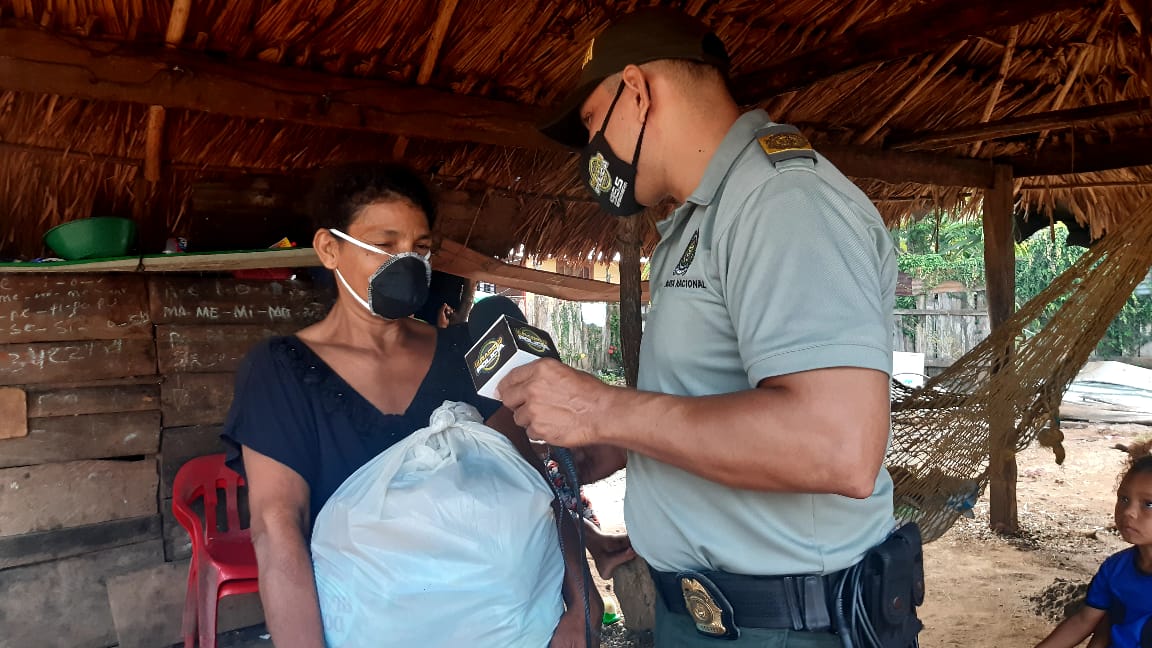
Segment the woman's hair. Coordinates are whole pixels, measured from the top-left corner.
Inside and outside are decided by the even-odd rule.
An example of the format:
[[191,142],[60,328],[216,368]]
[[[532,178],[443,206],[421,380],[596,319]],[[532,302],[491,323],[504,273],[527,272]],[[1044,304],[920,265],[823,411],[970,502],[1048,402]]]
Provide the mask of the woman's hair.
[[414,169],[400,163],[361,162],[343,164],[325,169],[318,175],[308,200],[308,211],[315,229],[335,229],[346,230],[357,217],[364,207],[374,204],[398,201],[405,201],[424,212],[430,227],[434,226],[436,217],[436,204],[431,190]]
[[1129,459],[1128,466],[1121,480],[1121,483],[1136,474],[1152,474],[1152,439],[1128,447]]

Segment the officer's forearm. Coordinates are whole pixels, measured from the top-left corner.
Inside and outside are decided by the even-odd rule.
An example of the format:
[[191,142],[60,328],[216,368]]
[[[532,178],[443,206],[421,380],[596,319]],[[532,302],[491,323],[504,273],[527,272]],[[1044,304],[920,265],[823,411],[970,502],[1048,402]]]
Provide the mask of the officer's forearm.
[[787,492],[832,493],[858,498],[870,496],[883,459],[889,431],[889,397],[887,376],[879,371],[851,368],[831,368],[799,373],[763,381],[758,389],[710,397],[682,397],[642,392],[614,391],[596,430],[598,440],[643,454],[719,483],[742,489]]

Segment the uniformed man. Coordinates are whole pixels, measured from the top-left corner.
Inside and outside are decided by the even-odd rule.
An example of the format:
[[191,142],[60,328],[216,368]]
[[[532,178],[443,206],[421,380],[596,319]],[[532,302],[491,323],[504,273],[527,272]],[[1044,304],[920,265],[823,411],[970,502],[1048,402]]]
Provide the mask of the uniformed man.
[[[897,272],[893,246],[881,218],[866,196],[790,127],[776,124],[761,110],[742,114],[726,87],[727,54],[719,39],[694,20],[668,11],[647,10],[626,16],[600,33],[588,48],[577,88],[542,132],[582,152],[581,173],[597,200],[610,213],[627,216],[671,196],[681,206],[658,226],[662,239],[652,255],[650,281],[652,300],[642,345],[638,391],[612,387],[553,361],[542,361],[518,369],[501,383],[502,397],[531,436],[559,446],[585,449],[590,482],[627,465],[626,524],[635,549],[653,569],[658,591],[656,646],[838,646],[849,619],[837,618],[837,600],[858,581],[845,576],[893,532],[892,482],[882,464],[889,433],[890,326]],[[887,645],[909,645],[920,625],[912,616],[901,632],[914,634]]]

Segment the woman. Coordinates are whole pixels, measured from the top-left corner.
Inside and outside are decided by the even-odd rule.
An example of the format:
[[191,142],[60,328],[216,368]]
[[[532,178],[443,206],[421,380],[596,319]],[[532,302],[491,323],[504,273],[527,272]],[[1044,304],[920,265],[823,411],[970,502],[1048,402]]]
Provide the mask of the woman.
[[[539,466],[525,435],[499,403],[476,395],[463,358],[470,341],[463,326],[439,329],[409,317],[424,303],[428,289],[435,206],[432,194],[412,170],[394,164],[358,164],[337,168],[320,179],[309,206],[317,229],[312,243],[320,260],[336,277],[338,298],[326,318],[292,336],[273,338],[253,348],[238,373],[235,398],[223,436],[233,448],[229,464],[247,473],[252,538],[258,560],[261,596],[270,631],[278,647],[324,647],[322,624],[309,552],[311,528],[322,506],[345,479],[376,455],[428,423],[432,411],[446,400],[473,403],[490,426],[504,433],[528,461]],[[578,562],[569,556],[564,593],[569,606],[553,637],[552,646],[584,646],[584,609],[576,602]],[[592,590],[593,619],[603,605]]]

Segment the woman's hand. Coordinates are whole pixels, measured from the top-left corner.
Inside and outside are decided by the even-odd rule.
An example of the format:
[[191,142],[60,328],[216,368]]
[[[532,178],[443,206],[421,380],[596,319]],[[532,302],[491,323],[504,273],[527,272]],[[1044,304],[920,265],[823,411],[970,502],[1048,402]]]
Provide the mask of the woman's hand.
[[[585,630],[586,620],[582,600],[574,606],[570,606],[562,616],[553,635],[549,648],[586,648],[586,634]],[[590,616],[592,625],[592,643],[590,648],[599,648],[604,607],[599,591],[594,588],[589,593]]]

